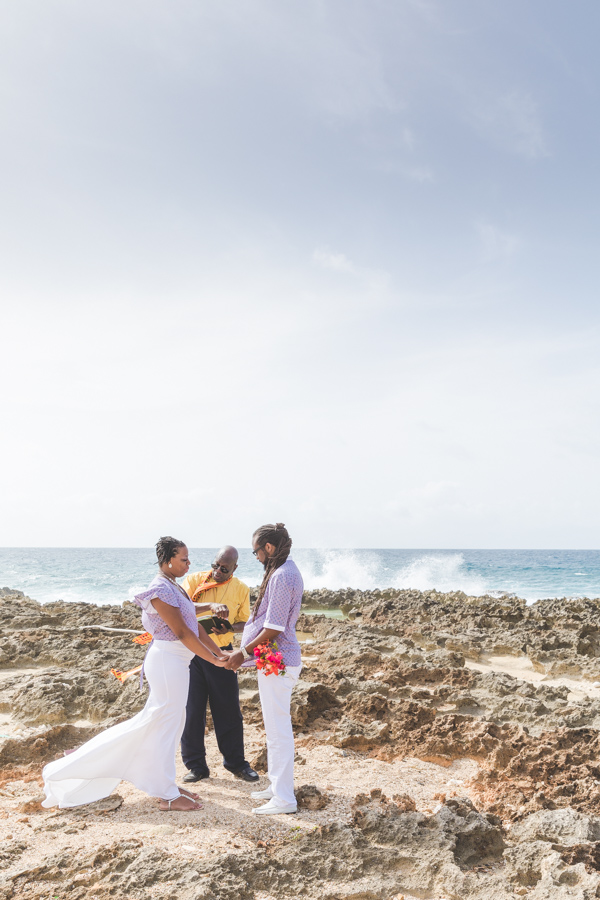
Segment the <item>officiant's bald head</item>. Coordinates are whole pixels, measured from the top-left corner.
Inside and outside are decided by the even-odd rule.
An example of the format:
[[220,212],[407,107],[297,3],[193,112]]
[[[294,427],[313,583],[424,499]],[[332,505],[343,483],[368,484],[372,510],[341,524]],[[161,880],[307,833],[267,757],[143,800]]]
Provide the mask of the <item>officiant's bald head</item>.
[[221,583],[229,580],[237,569],[239,554],[236,548],[231,545],[224,545],[218,552],[212,565],[212,574],[215,581]]

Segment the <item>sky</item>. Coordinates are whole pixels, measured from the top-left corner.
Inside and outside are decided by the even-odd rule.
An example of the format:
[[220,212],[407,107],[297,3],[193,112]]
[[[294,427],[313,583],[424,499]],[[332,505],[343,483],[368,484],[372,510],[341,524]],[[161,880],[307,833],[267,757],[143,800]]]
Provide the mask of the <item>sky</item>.
[[0,419],[0,546],[149,546],[169,532],[192,546],[248,545],[252,531],[265,522],[284,521],[297,547],[597,548],[600,522],[599,314],[599,4],[556,0],[196,0],[5,0],[0,5]]

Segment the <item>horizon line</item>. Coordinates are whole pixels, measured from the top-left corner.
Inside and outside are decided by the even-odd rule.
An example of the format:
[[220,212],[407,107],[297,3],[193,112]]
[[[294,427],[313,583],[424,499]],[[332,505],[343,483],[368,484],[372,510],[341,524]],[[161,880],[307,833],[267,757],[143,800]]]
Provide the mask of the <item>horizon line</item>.
[[[548,552],[566,552],[570,551],[589,552],[598,552],[600,548],[588,547],[483,547],[427,547],[423,546],[385,547],[331,547],[305,547],[295,546],[291,550],[334,551],[387,551],[391,550],[424,551],[458,552],[465,551],[525,551]],[[88,545],[66,545],[62,546],[42,545],[6,545],[0,547],[0,551],[5,550],[142,550],[154,550],[154,545],[140,546]],[[219,549],[219,545],[190,547],[191,550],[210,550]],[[246,546],[238,549],[250,551],[250,547]]]

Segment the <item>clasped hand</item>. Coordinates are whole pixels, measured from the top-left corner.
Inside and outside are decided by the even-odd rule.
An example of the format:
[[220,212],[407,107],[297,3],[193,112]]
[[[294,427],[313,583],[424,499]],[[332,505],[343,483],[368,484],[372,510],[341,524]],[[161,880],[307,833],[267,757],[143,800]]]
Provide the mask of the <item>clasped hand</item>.
[[232,654],[231,651],[224,650],[221,648],[219,648],[219,656],[215,656],[213,663],[218,667],[226,668],[230,668],[230,658]]
[[229,659],[227,663],[225,663],[225,668],[236,672],[244,661],[244,656],[240,650],[234,650],[229,653]]

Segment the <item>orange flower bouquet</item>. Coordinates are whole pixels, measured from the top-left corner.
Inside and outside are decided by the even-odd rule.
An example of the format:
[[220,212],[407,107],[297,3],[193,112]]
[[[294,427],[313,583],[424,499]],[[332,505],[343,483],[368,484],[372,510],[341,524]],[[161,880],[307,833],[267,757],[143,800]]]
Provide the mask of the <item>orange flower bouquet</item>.
[[282,660],[282,653],[278,651],[276,642],[266,642],[257,646],[253,651],[256,661],[256,666],[258,670],[263,672],[267,676],[272,674],[279,675],[284,675],[286,670],[285,665]]

